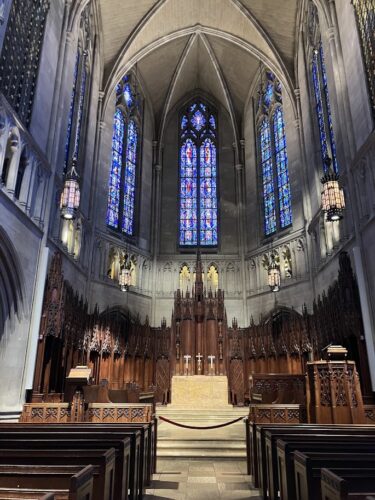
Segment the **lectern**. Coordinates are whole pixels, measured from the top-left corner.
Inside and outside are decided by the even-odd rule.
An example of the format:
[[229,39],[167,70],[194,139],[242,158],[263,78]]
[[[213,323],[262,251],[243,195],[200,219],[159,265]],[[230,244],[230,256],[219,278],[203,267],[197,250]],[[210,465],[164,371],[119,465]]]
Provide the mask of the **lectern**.
[[360,424],[365,423],[365,417],[362,397],[358,374],[356,368],[355,362],[344,359],[338,359],[346,356],[347,351],[340,346],[333,346],[327,350],[329,359],[311,362],[307,362],[307,399],[308,423],[329,424]]

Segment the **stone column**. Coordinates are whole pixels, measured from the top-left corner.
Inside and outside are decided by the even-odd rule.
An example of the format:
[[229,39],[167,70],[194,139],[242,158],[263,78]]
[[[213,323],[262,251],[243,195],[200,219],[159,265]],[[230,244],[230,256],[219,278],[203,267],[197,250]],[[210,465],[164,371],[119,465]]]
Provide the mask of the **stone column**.
[[246,238],[245,215],[245,195],[244,190],[245,186],[244,167],[243,159],[244,159],[245,140],[240,140],[240,155],[239,162],[235,164],[236,180],[236,197],[238,218],[239,250],[239,255],[241,262],[242,300],[243,298],[243,318],[244,324],[248,324],[248,316],[246,296],[246,284],[245,261]]
[[160,150],[160,146],[157,141],[153,141],[153,162],[154,166],[153,171],[153,184],[154,188],[153,193],[153,211],[152,218],[154,222],[153,226],[152,237],[153,266],[152,273],[152,324],[156,326],[156,295],[155,295],[157,288],[157,258],[159,250],[160,236],[161,201],[161,185],[162,165],[157,161],[161,154]]

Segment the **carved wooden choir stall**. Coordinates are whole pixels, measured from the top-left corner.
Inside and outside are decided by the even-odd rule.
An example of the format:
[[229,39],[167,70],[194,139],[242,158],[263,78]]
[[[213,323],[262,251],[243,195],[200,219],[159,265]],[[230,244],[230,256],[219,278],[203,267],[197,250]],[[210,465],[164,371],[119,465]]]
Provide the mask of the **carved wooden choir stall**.
[[[253,318],[249,327],[240,329],[234,317],[228,326],[223,290],[213,292],[204,288],[201,258],[198,253],[195,272],[196,280],[191,292],[176,290],[170,328],[164,319],[159,328],[151,328],[147,319],[142,323],[138,317],[125,310],[111,309],[89,313],[87,303],[75,293],[63,277],[61,257],[57,252],[52,261],[46,286],[33,390],[28,403],[55,403],[64,401],[65,381],[71,369],[79,365],[91,368],[91,387],[105,386],[106,394],[104,403],[137,403],[153,395],[155,403],[164,404],[171,401],[171,376],[182,375],[228,376],[228,402],[237,405],[251,403],[255,421],[271,421],[270,412],[260,405],[285,405],[281,409],[285,421],[305,421],[305,374],[311,361],[321,359],[323,347],[330,343],[345,345],[348,351],[348,358],[356,363],[365,404],[373,402],[357,287],[347,253],[341,253],[338,280],[314,302],[309,312],[306,306],[300,314],[292,309],[278,308],[255,324]],[[368,420],[374,417],[373,407],[365,407]],[[295,406],[286,410],[287,404]]]

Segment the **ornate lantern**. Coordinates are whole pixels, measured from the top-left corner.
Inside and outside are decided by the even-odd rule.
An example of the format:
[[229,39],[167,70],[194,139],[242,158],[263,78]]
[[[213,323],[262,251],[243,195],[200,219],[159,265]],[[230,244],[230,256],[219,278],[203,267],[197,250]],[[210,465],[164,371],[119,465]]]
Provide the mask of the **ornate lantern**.
[[271,261],[268,267],[268,283],[270,288],[272,292],[277,292],[280,290],[281,280],[280,266],[276,263],[275,257],[272,253],[271,257]]
[[131,270],[131,263],[129,259],[122,268],[120,272],[119,279],[119,283],[121,291],[124,292],[128,291],[132,281]]
[[326,168],[324,175],[321,180],[323,186],[322,197],[322,209],[326,216],[327,221],[337,221],[343,218],[343,211],[345,208],[345,201],[343,189],[339,186],[339,174],[333,171],[331,167],[332,160],[326,156],[325,163]]
[[80,203],[80,191],[78,179],[79,179],[76,169],[77,161],[73,160],[71,169],[65,176],[64,187],[62,193],[61,192],[60,207],[61,217],[67,220],[71,220],[75,219]]

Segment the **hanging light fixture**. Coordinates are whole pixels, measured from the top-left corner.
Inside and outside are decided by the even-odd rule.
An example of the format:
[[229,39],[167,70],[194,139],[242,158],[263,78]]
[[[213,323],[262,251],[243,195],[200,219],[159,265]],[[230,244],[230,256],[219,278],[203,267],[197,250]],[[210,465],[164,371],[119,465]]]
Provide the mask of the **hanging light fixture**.
[[132,283],[131,268],[131,261],[126,254],[125,258],[125,262],[121,269],[119,277],[119,285],[122,292],[127,292]]
[[280,267],[276,261],[275,256],[274,254],[271,254],[271,261],[268,267],[268,282],[270,289],[274,292],[278,292],[280,289],[281,282],[281,278]]
[[72,220],[76,218],[77,211],[79,207],[80,203],[80,190],[78,181],[79,177],[76,168],[77,164],[77,160],[73,158],[71,169],[66,173],[65,178],[63,192],[62,190],[60,201],[60,207],[61,217],[67,220]]
[[325,171],[321,180],[323,187],[321,200],[322,204],[322,209],[326,216],[326,221],[337,221],[343,218],[343,212],[345,208],[345,201],[343,189],[340,187],[339,180],[339,176],[331,167],[332,162],[331,158],[327,156],[324,161],[325,165]]

